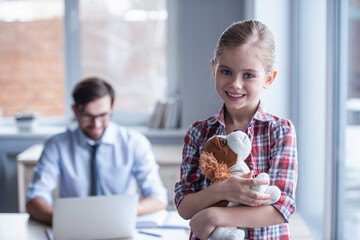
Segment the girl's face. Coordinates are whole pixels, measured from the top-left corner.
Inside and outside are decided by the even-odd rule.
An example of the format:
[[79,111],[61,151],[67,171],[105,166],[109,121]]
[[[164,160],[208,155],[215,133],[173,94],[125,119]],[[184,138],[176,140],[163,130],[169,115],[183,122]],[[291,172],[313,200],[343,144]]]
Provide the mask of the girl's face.
[[241,110],[255,111],[259,102],[261,90],[270,86],[276,75],[276,71],[274,71],[269,74],[266,73],[262,63],[254,53],[244,46],[240,46],[235,48],[225,48],[222,54],[218,59],[217,65],[212,61],[213,76],[215,80],[216,89],[219,95],[223,100],[228,111],[238,110],[243,109]]

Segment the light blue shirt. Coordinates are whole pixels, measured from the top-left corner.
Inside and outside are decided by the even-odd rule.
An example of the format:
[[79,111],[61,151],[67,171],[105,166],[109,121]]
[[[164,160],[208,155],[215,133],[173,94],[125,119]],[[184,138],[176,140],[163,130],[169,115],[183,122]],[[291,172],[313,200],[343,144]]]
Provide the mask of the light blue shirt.
[[[159,166],[156,162],[150,143],[145,136],[135,130],[131,130],[113,123],[109,123],[100,141],[100,145],[97,152],[98,169],[101,193],[104,195],[127,194],[136,193],[138,185],[140,193],[144,197],[155,197],[167,205],[167,190],[165,189],[158,173]],[[53,202],[52,192],[56,187],[59,179],[60,186],[59,193],[60,197],[84,197],[89,196],[90,190],[90,171],[91,145],[95,144],[91,139],[87,138],[78,126],[75,130],[69,129],[65,132],[54,136],[45,142],[44,149],[36,167],[35,166],[33,180],[29,187],[26,197],[27,202],[36,197],[40,197],[51,206]]]

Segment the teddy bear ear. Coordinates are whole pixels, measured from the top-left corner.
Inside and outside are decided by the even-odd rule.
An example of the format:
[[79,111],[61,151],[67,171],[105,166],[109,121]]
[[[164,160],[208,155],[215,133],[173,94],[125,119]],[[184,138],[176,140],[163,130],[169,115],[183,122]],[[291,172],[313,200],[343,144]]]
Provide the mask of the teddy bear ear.
[[210,181],[215,182],[223,181],[231,176],[231,172],[229,168],[223,163],[219,163],[212,153],[204,152],[202,152],[200,158],[200,169],[202,174],[207,177]]
[[244,160],[247,158],[251,151],[251,144],[250,140],[247,135],[247,134],[240,130],[236,130],[238,131],[234,131],[227,136],[227,142],[230,148],[237,154],[239,159]]

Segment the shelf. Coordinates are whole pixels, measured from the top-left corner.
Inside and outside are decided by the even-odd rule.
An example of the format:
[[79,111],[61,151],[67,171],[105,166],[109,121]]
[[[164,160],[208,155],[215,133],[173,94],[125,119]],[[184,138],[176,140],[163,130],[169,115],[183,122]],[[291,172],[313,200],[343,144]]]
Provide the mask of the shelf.
[[[65,131],[67,127],[66,125],[48,125],[40,124],[33,129],[29,131],[22,131],[17,128],[15,124],[0,124],[0,139],[30,139],[35,138],[35,139],[39,138],[44,139],[48,138],[54,135]],[[181,143],[186,133],[186,129],[150,129],[146,127],[138,126],[130,126],[127,128],[138,130],[151,140],[156,139],[158,144],[161,139],[174,139],[177,141],[171,141],[168,143]]]

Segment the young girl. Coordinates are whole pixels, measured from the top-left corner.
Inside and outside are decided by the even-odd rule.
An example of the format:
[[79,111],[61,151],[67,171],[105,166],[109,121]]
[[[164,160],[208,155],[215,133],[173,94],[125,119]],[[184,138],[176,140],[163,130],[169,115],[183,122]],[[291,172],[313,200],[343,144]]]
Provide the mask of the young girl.
[[[186,219],[190,219],[191,233],[190,239],[207,239],[216,226],[248,228],[247,239],[290,239],[289,227],[287,223],[290,217],[295,211],[295,192],[297,177],[297,155],[295,130],[291,122],[266,113],[260,100],[260,94],[263,88],[268,88],[273,82],[277,72],[273,69],[275,46],[272,33],[265,25],[257,21],[248,20],[232,24],[221,36],[215,49],[214,58],[211,63],[216,89],[224,103],[219,113],[204,120],[193,123],[186,134],[181,169],[181,178],[175,187],[175,201],[180,215]],[[201,174],[199,167],[199,157],[206,141],[214,135],[225,135],[239,129],[243,131],[249,136],[252,143],[252,151],[246,162],[252,171],[247,175],[231,177],[225,181],[213,184]],[[271,197],[267,194],[262,194],[250,189],[251,185],[267,184],[266,180],[253,179],[261,172],[267,172],[270,177],[270,185],[277,185],[281,191],[280,201],[272,205],[266,205]],[[242,206],[223,208],[210,206],[222,200],[237,202],[247,206]]]

